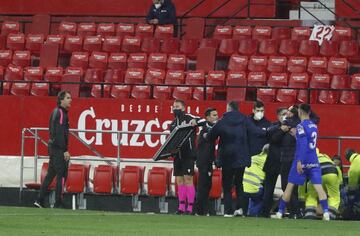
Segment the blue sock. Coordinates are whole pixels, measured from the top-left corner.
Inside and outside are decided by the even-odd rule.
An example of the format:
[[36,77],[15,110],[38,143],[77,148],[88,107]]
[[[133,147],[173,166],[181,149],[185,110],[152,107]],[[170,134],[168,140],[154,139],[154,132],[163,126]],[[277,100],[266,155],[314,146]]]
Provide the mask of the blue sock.
[[284,214],[287,202],[284,201],[283,198],[280,198],[279,207],[278,213],[279,212],[282,214]]
[[322,207],[324,213],[329,211],[328,208],[328,202],[326,198],[325,200],[321,200],[319,201]]

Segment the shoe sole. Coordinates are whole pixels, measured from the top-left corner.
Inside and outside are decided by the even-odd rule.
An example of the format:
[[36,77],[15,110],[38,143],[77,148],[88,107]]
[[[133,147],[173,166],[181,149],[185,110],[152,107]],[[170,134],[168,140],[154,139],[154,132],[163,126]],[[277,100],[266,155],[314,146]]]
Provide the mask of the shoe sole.
[[36,201],[33,205],[37,207],[38,208],[44,208],[41,206],[42,205],[37,202]]

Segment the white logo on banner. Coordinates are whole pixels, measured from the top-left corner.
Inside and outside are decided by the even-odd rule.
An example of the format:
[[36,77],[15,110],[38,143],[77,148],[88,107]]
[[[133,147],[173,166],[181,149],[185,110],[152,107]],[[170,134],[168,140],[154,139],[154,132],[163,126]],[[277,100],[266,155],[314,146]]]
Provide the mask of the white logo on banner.
[[328,40],[329,41],[332,37],[335,27],[331,25],[315,25],[312,31],[312,33],[309,40],[318,41],[319,45],[321,45],[324,39]]

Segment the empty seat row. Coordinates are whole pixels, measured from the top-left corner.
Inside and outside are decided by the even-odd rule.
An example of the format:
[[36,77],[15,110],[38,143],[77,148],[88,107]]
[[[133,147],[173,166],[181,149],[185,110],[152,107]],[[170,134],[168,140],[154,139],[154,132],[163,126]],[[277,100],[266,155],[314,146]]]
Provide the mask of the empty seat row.
[[237,54],[233,54],[229,59],[228,70],[237,71],[245,71],[243,70],[255,71],[262,72],[260,71],[279,72],[287,72],[285,71],[300,73],[307,71],[311,73],[320,73],[341,74],[347,74],[348,70],[348,60],[345,58],[336,57],[332,57],[328,59],[325,57],[311,57],[308,59],[305,57],[293,56],[288,58],[284,56],[270,56],[269,58],[266,56],[252,56],[250,57],[242,55]]
[[168,38],[172,37],[174,33],[174,25],[159,25],[155,26],[153,25],[141,23],[134,25],[135,24],[123,23],[116,24],[114,23],[105,23],[95,24],[94,22],[80,23],[78,24],[74,22],[61,22],[58,29],[59,34],[66,35],[92,36],[98,35],[103,37],[108,36],[139,36],[142,38],[151,37],[160,38],[158,39]]
[[[213,37],[217,39],[228,39],[232,38],[236,39],[251,38],[259,40],[260,39],[277,39],[275,40],[284,39],[291,39],[298,40],[309,39],[311,34],[312,28],[308,27],[296,27],[292,28],[288,27],[281,27],[259,26],[252,27],[250,26],[237,26],[233,27],[230,25],[218,25],[215,29]],[[353,32],[351,28],[346,27],[336,26],[333,35],[332,40],[336,41],[343,40],[351,40],[353,37]]]

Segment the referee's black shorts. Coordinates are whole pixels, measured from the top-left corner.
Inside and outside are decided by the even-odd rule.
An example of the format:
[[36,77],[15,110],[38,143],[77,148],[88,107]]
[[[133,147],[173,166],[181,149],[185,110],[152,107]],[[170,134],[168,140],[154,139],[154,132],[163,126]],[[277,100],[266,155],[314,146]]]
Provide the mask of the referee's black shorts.
[[194,174],[194,166],[195,162],[194,158],[185,157],[181,158],[177,157],[174,159],[173,166],[173,171],[174,169],[173,175],[176,176],[185,176],[183,175],[193,176]]

